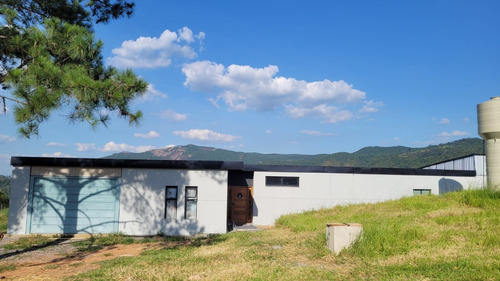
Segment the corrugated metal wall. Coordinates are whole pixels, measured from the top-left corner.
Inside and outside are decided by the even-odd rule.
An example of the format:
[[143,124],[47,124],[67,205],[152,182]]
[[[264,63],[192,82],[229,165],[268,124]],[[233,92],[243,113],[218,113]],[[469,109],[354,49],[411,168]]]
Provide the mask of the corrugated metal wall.
[[466,157],[452,160],[440,163],[425,167],[423,169],[447,170],[455,170],[476,171],[477,176],[486,176],[486,172],[485,155],[472,155]]

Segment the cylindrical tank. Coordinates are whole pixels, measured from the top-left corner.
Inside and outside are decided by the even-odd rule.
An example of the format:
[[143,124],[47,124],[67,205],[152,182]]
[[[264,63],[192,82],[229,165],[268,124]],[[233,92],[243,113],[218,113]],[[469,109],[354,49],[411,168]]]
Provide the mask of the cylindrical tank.
[[500,97],[494,97],[487,101],[477,105],[478,123],[478,133],[485,140],[486,146],[486,164],[488,187],[498,189],[500,186]]

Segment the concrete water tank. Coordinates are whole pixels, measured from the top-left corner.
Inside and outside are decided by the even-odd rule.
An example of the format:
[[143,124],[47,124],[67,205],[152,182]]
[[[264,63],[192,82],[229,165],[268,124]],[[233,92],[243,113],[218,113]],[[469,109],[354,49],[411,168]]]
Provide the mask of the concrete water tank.
[[492,97],[490,100],[477,105],[478,123],[478,133],[485,140],[486,148],[486,164],[488,187],[498,189],[500,186],[500,97]]

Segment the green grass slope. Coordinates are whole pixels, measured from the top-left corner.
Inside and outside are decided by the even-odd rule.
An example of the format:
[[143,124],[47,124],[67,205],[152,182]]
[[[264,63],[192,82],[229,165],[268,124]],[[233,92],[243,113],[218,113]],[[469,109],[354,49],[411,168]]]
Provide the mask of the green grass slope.
[[[232,232],[227,234],[192,238],[164,238],[163,242],[137,257],[122,257],[100,263],[102,268],[71,278],[75,280],[289,280],[499,280],[500,273],[500,193],[485,190],[451,193],[441,196],[428,195],[411,197],[382,203],[345,206],[284,216],[278,220],[275,228],[254,232]],[[325,226],[331,222],[355,222],[363,224],[363,236],[350,248],[336,255],[326,248]]]

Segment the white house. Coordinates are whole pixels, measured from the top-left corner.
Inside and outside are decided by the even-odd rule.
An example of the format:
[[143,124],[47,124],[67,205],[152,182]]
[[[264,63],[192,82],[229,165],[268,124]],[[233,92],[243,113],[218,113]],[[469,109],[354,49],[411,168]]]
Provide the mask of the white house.
[[229,225],[251,223],[258,225],[272,225],[280,215],[345,204],[377,202],[426,193],[438,194],[451,191],[480,187],[484,185],[484,177],[475,170],[413,169],[352,168],[346,167],[246,165],[242,162],[206,161],[123,160],[109,159],[13,157],[10,162],[13,167],[8,227],[8,234],[53,233],[108,233],[119,232],[130,235],[192,235],[198,233],[226,233]]

